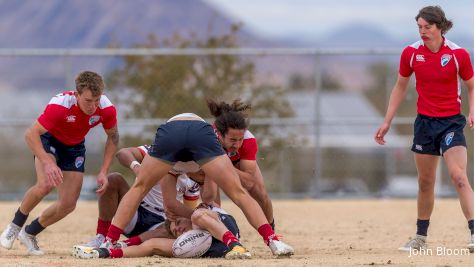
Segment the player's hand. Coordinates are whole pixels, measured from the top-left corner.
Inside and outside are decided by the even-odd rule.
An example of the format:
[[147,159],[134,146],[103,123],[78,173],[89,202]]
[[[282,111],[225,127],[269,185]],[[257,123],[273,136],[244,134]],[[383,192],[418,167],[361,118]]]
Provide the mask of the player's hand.
[[100,196],[106,191],[108,185],[108,181],[107,176],[103,173],[99,173],[99,174],[97,177],[97,182],[98,188],[97,186],[96,194]]
[[174,213],[167,209],[165,211],[166,218],[171,221],[176,221],[176,219],[180,216],[178,216]]
[[211,210],[213,206],[209,204],[205,203],[201,202],[203,203],[198,204],[194,209],[194,210],[201,209],[207,209]]
[[52,161],[47,161],[43,163],[43,167],[46,175],[48,179],[50,185],[57,186],[63,182],[63,174],[61,170],[54,161],[50,160]]
[[384,138],[387,133],[388,132],[390,128],[390,124],[386,122],[384,122],[378,129],[375,134],[374,139],[376,142],[377,143],[381,145],[384,145],[386,142]]

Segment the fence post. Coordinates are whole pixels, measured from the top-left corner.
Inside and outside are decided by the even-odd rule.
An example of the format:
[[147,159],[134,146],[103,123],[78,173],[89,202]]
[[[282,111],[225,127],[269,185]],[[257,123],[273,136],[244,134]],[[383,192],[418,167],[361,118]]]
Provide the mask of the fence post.
[[322,79],[321,58],[317,52],[315,55],[315,98],[314,115],[315,117],[313,123],[314,123],[315,139],[314,144],[315,148],[315,155],[314,178],[314,197],[319,197],[320,193],[320,181],[322,172],[320,167],[322,166],[320,136],[321,138],[320,127],[321,127],[320,94],[322,87]]

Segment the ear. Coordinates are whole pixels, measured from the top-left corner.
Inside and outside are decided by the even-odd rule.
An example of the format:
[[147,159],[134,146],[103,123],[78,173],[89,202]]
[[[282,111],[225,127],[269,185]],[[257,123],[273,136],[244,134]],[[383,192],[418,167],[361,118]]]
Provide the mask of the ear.
[[79,95],[80,94],[76,91],[74,91],[74,96],[77,98]]

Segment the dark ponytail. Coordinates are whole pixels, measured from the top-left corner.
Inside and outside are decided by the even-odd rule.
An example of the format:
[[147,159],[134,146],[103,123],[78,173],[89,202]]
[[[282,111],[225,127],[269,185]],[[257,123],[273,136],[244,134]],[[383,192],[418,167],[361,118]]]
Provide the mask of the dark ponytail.
[[217,129],[223,136],[227,133],[229,128],[238,129],[247,129],[248,123],[246,111],[251,109],[251,104],[245,104],[239,99],[234,100],[232,104],[229,104],[222,101],[219,103],[211,99],[207,99],[207,104],[211,114],[215,117],[215,125]]

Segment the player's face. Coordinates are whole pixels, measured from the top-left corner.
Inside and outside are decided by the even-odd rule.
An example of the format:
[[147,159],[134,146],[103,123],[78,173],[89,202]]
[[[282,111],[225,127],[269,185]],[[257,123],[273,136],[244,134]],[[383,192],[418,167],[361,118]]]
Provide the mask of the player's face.
[[417,24],[419,29],[419,33],[421,38],[424,42],[436,40],[436,39],[441,38],[442,34],[440,28],[439,30],[435,24],[430,24],[421,17],[417,20]]
[[229,128],[227,133],[222,137],[222,144],[225,149],[229,152],[237,152],[242,145],[244,137],[245,129],[237,129]]
[[176,238],[185,232],[188,231],[192,229],[192,224],[191,220],[187,218],[180,217],[175,220],[176,221],[171,222],[170,227],[171,232],[173,233]]
[[78,104],[82,112],[83,112],[87,115],[91,115],[94,114],[99,104],[101,96],[93,96],[91,91],[86,89],[80,94],[76,93]]

